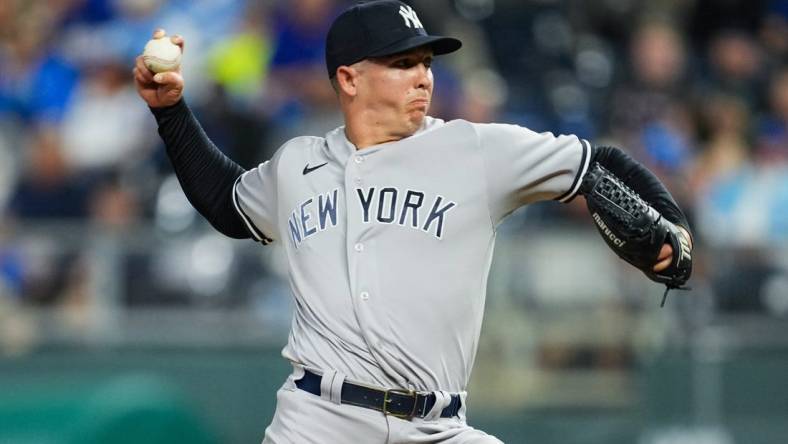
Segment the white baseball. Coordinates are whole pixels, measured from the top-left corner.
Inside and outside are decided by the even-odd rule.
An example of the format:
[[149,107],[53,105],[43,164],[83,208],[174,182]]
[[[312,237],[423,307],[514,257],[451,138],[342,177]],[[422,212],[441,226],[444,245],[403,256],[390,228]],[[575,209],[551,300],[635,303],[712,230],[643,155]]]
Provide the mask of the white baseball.
[[169,36],[162,37],[149,40],[146,44],[143,51],[143,60],[146,67],[156,73],[177,70],[180,65],[182,53],[180,47],[172,42]]

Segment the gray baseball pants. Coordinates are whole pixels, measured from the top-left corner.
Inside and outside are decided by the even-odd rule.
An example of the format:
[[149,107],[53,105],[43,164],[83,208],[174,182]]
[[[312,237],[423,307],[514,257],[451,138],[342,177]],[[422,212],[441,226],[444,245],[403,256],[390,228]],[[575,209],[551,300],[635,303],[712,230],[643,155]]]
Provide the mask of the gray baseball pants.
[[322,398],[297,388],[292,374],[277,393],[277,408],[272,422],[266,430],[262,444],[438,444],[503,444],[497,438],[467,425],[465,421],[465,405],[461,408],[459,417],[439,418],[430,420],[418,418],[407,420],[385,415],[375,410],[346,404],[342,405]]

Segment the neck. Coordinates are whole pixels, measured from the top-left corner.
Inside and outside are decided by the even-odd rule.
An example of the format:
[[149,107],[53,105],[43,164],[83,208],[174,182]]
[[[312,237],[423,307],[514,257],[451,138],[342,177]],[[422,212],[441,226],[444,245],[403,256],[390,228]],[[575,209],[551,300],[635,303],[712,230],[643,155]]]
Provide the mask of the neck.
[[345,133],[348,140],[360,150],[372,146],[399,140],[407,136],[394,134],[381,127],[356,125],[346,122]]
[[419,125],[412,128],[402,128],[401,125],[394,125],[372,112],[345,112],[345,134],[348,139],[358,150],[385,143],[397,141],[412,135],[418,130]]

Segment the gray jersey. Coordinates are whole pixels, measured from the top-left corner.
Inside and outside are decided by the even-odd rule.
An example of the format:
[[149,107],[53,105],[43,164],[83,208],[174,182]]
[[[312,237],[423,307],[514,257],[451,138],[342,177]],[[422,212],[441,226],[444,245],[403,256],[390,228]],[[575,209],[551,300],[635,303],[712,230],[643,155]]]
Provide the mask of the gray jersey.
[[591,156],[588,142],[573,136],[555,136],[512,125],[474,123],[426,118],[423,127],[412,137],[359,150],[346,139],[343,126],[322,137],[301,137],[290,140],[277,151],[273,158],[240,177],[234,190],[235,207],[259,242],[276,241],[282,242],[289,263],[290,283],[295,300],[295,311],[288,343],[282,352],[285,358],[310,368],[336,370],[350,380],[378,386],[459,392],[465,389],[474,361],[484,309],[487,278],[491,262],[497,225],[505,216],[524,204],[546,199],[569,200],[576,193]]

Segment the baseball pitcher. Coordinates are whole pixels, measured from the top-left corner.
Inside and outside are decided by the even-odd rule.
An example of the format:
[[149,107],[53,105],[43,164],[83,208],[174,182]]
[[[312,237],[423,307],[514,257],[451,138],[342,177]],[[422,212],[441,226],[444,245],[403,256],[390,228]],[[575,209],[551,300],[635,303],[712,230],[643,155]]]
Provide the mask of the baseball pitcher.
[[[538,133],[516,125],[445,121],[427,116],[435,82],[430,68],[433,57],[459,50],[459,39],[428,35],[413,8],[395,0],[375,0],[351,6],[334,21],[326,40],[327,77],[336,91],[345,124],[322,137],[298,137],[284,143],[271,158],[248,172],[225,156],[209,140],[182,97],[184,85],[180,71],[152,74],[138,56],[134,73],[138,93],[152,110],[174,169],[190,202],[217,230],[232,238],[250,238],[263,244],[280,242],[286,254],[295,308],[289,340],[282,353],[294,369],[278,392],[276,413],[264,436],[263,443],[497,443],[501,441],[466,424],[466,392],[480,333],[488,276],[498,224],[519,206],[550,199],[566,202],[581,194],[586,198],[593,222],[613,250],[652,279],[673,288],[682,286],[691,274],[691,238],[685,216],[656,176],[615,147],[597,147],[575,136]],[[183,38],[175,36],[173,42],[183,47]]]

